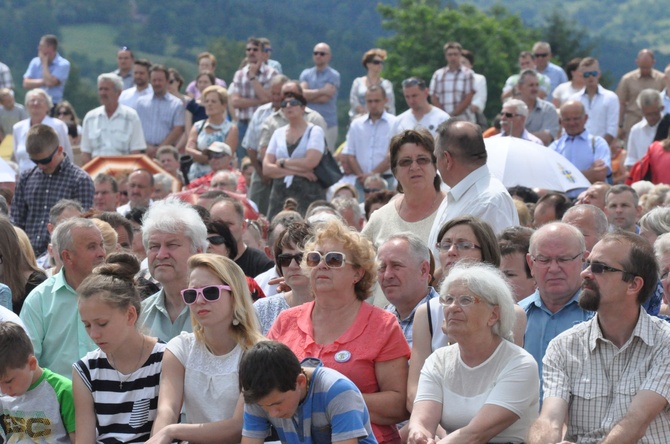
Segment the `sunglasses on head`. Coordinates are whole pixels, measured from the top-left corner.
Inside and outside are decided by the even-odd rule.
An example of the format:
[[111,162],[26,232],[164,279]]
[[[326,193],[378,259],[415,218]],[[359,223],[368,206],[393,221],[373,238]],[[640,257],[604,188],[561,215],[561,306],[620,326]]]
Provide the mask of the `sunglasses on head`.
[[30,160],[36,164],[46,165],[50,163],[57,152],[59,148],[59,146],[57,146],[51,154],[47,157],[43,159],[35,159],[31,158]]
[[301,106],[302,104],[302,102],[300,100],[296,99],[285,99],[287,100],[283,100],[280,105],[282,109],[283,108],[286,108],[290,106]]
[[291,261],[295,260],[298,265],[302,262],[304,254],[300,253],[294,254],[282,253],[276,257],[277,264],[282,268],[290,266]]
[[315,267],[319,265],[323,260],[329,268],[340,268],[344,267],[347,262],[345,254],[340,252],[329,252],[324,255],[317,251],[313,251],[306,254],[306,263],[308,267]]
[[402,84],[401,84],[403,88],[406,88],[414,86],[418,86],[421,88],[425,88],[426,86],[425,82],[423,80],[415,78],[409,78],[404,80],[403,79]]
[[227,285],[213,285],[200,288],[188,288],[180,291],[185,304],[191,305],[195,303],[199,295],[202,295],[206,302],[213,302],[218,300],[221,296],[221,292],[224,290],[231,292],[231,287]]

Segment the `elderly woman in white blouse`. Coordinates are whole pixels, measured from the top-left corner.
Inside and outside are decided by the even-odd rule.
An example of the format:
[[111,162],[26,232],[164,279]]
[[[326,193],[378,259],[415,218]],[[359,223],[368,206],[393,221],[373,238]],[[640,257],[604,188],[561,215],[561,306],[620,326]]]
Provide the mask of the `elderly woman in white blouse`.
[[[446,334],[456,343],[439,349],[429,356],[422,369],[417,393],[409,424],[409,444],[434,443],[522,443],[533,420],[537,418],[539,407],[539,377],[536,362],[530,354],[512,342],[512,329],[515,321],[514,302],[510,288],[501,272],[492,266],[481,263],[462,263],[453,268],[442,285],[439,300],[444,310]],[[446,433],[445,437],[437,433],[438,424]]]

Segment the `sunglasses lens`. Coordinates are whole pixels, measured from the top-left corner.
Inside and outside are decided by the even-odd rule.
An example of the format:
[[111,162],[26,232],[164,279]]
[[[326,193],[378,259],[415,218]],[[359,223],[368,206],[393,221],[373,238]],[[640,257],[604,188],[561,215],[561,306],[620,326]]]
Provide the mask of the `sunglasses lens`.
[[218,300],[220,295],[220,291],[219,288],[213,286],[209,286],[202,289],[202,291],[204,298],[208,301],[214,301]]
[[306,264],[310,267],[317,267],[321,260],[321,254],[317,252],[311,252],[307,254],[306,260]]
[[194,303],[197,298],[197,291],[193,289],[187,289],[182,292],[182,295],[185,303],[190,305]]
[[222,236],[211,236],[213,237],[209,237],[208,240],[212,245],[221,245],[225,243],[224,237]]
[[337,252],[331,252],[326,254],[325,261],[327,266],[333,268],[339,268],[344,266],[344,254]]

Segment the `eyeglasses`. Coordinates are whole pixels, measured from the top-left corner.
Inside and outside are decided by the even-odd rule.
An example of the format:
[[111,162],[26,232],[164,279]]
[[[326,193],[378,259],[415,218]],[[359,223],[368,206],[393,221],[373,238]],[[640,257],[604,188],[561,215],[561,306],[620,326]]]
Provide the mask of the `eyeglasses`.
[[327,55],[329,53],[322,51],[315,51],[312,53],[316,56],[322,56],[322,57]]
[[425,82],[423,80],[416,78],[415,79],[414,77],[403,80],[401,84],[403,88],[406,88],[414,86],[418,86],[421,88],[425,88],[426,86]]
[[581,252],[572,257],[556,257],[554,258],[542,256],[538,256],[536,257],[531,255],[531,259],[535,262],[538,267],[542,268],[546,268],[550,266],[553,261],[556,261],[559,266],[565,265],[573,261],[584,254]]
[[445,296],[439,296],[439,302],[441,306],[445,307],[445,308],[455,304],[459,305],[461,307],[465,307],[480,303],[482,301],[479,297],[468,295],[455,296],[448,294]]
[[71,113],[70,111],[66,110],[59,110],[57,114],[58,116],[65,115],[70,115]]
[[548,57],[549,54],[547,53],[535,53],[533,54],[535,58],[541,58]]
[[420,166],[425,166],[432,163],[432,159],[424,156],[420,156],[415,159],[407,157],[408,158],[402,158],[397,161],[397,165],[401,167],[409,167],[415,162]]
[[207,155],[208,159],[215,159],[222,158],[228,155],[227,153],[223,152],[217,152],[207,151]]
[[599,73],[599,71],[595,70],[593,71],[587,71],[582,74],[584,78],[588,78],[592,76],[595,77],[597,77]]
[[329,252],[324,255],[317,251],[313,251],[306,254],[306,263],[308,267],[315,267],[319,265],[323,260],[329,268],[340,268],[344,267],[346,263],[351,263],[346,260],[346,254],[339,252]]
[[475,249],[481,249],[481,247],[473,243],[474,242],[464,241],[452,242],[448,241],[436,242],[436,248],[442,251],[449,251],[454,245],[458,251],[467,251]]
[[51,154],[47,157],[43,159],[36,159],[30,158],[30,160],[36,164],[42,165],[46,165],[50,163],[60,147],[58,145]]
[[294,259],[299,266],[303,259],[304,254],[300,253],[294,254],[283,253],[276,256],[277,264],[282,268],[290,266],[291,263]]
[[521,114],[517,114],[508,112],[501,112],[498,114],[502,117],[511,118],[518,116],[522,116]]
[[223,236],[219,235],[215,235],[210,237],[209,237],[206,239],[210,242],[209,243],[216,246],[220,245],[225,244],[225,239]]
[[612,267],[599,262],[592,262],[587,260],[585,263],[585,270],[590,268],[593,274],[602,274],[606,272],[612,272],[610,273],[619,272],[626,274],[630,274],[634,275],[634,273]]
[[200,288],[188,288],[180,291],[184,302],[186,305],[191,305],[195,303],[199,295],[202,295],[206,302],[213,302],[218,300],[221,296],[222,290],[231,291],[231,287],[227,285],[213,285]]
[[259,48],[255,47],[247,47],[246,50],[246,52],[258,52],[259,50]]
[[289,99],[291,100],[286,99],[288,100],[283,100],[280,105],[282,109],[283,108],[286,108],[290,106],[301,106],[302,104],[302,102],[297,99]]
[[374,59],[367,62],[375,65],[379,65],[384,64],[384,60]]
[[272,48],[268,47],[266,47],[265,49],[264,47],[264,52],[268,53],[272,52]]

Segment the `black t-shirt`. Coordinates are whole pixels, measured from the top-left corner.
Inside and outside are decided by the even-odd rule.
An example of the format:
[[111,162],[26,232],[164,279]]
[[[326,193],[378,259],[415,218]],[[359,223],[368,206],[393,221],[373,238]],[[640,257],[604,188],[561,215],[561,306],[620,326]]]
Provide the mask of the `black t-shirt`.
[[246,276],[255,277],[274,266],[274,262],[267,257],[264,253],[259,250],[252,248],[247,248],[243,254],[237,259],[235,261],[243,271]]

